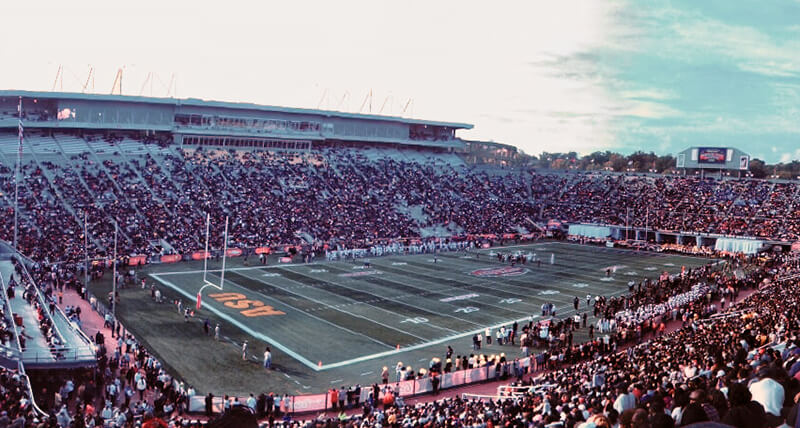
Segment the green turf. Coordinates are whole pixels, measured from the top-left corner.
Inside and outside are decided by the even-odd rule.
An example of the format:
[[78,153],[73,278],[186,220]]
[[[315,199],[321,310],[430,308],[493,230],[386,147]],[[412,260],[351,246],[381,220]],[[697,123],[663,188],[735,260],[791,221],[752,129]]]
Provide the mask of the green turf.
[[[709,263],[708,259],[582,246],[560,243],[540,243],[517,248],[482,250],[480,258],[462,253],[442,253],[435,264],[430,254],[371,258],[372,268],[363,270],[363,262],[326,262],[302,265],[243,266],[243,259],[230,259],[224,292],[235,292],[270,306],[284,314],[248,317],[208,296],[219,291],[207,287],[202,294],[204,307],[188,325],[172,305],[152,303],[149,293],[138,288],[123,290],[119,314],[125,325],[148,344],[173,371],[203,391],[243,393],[261,391],[305,393],[321,390],[338,383],[374,382],[381,365],[394,365],[399,358],[420,366],[450,344],[459,352],[469,352],[471,332],[539,315],[542,302],[555,302],[561,316],[571,313],[573,296],[581,297],[580,313],[586,311],[585,294],[617,295],[625,292],[627,281],[657,276],[663,271],[678,273],[682,266],[693,267]],[[194,305],[193,297],[202,285],[202,273],[198,272],[199,262],[146,267],[140,274],[152,274],[148,281],[155,282],[169,300],[181,297],[186,305]],[[527,264],[528,273],[511,277],[477,277],[470,274],[477,269],[508,266],[487,255],[491,251],[517,251],[533,251],[544,260],[541,267]],[[242,362],[238,345],[248,338],[252,357],[259,359],[267,342],[271,343],[277,371],[265,372],[258,361]],[[206,317],[221,323],[225,340],[219,343],[202,335],[200,319]],[[108,282],[92,283],[93,292],[106,291]],[[612,279],[605,278],[605,267],[619,266]],[[379,270],[380,275],[344,276],[369,270]],[[515,347],[494,348],[496,352],[517,353]],[[208,279],[219,284],[219,272],[212,272]],[[324,371],[311,369],[320,361]],[[555,265],[549,265],[551,253],[555,255]],[[382,353],[387,355],[375,359],[369,356]],[[209,265],[218,270],[218,260]],[[177,287],[183,294],[169,288]]]

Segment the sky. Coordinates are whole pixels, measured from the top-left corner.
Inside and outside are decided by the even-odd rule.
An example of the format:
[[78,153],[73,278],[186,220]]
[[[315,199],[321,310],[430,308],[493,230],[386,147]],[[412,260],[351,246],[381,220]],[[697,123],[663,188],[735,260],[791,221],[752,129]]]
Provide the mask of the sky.
[[[800,0],[751,1],[689,0],[429,1],[182,1],[48,1],[4,3],[4,23],[0,28],[0,88],[81,92],[91,65],[95,78],[86,91],[109,94],[118,68],[123,68],[123,95],[166,96],[173,75],[176,81],[170,96],[382,114],[472,123],[475,129],[458,133],[463,138],[509,143],[528,153],[611,150],[627,153],[638,150],[670,155],[690,146],[734,146],[770,163],[800,160],[800,16]],[[55,80],[59,66],[63,66],[63,78]]]

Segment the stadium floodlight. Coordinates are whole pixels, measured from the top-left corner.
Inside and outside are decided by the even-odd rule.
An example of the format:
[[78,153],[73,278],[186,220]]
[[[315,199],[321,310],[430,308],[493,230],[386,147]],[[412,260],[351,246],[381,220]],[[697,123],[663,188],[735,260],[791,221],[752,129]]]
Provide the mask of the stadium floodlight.
[[210,214],[207,214],[205,249],[203,254],[204,260],[203,279],[203,283],[197,294],[197,309],[200,310],[202,303],[202,292],[207,287],[211,287],[220,290],[224,290],[225,271],[227,252],[229,219],[226,215],[224,234],[224,240],[221,271],[219,284],[215,284],[208,279],[208,259],[210,258],[209,247],[210,225]]

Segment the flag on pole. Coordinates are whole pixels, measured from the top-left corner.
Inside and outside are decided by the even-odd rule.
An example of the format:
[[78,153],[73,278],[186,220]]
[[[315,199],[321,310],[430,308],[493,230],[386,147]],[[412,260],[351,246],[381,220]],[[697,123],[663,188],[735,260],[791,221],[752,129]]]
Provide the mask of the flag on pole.
[[201,293],[199,292],[198,291],[197,296],[196,309],[199,310],[201,309],[202,302],[201,299]]

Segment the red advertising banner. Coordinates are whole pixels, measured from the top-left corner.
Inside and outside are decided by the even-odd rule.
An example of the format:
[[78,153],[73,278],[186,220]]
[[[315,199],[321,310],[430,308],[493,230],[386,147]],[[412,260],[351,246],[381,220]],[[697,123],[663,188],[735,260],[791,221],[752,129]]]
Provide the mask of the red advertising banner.
[[243,253],[242,249],[238,248],[229,248],[226,253],[227,257],[237,257],[242,255]]
[[292,397],[292,412],[300,412],[321,411],[326,409],[327,401],[327,394],[316,394],[312,395],[301,395]]
[[193,260],[202,260],[208,258],[210,258],[210,252],[204,251],[197,251],[191,254],[193,255],[191,256]]
[[143,255],[135,255],[137,256],[132,256],[129,258],[128,265],[131,266],[143,265],[146,264],[147,257]]
[[163,263],[174,263],[178,262],[182,260],[182,256],[180,255],[175,254],[173,255],[166,255],[161,257],[160,260]]
[[502,235],[503,239],[515,239],[517,235],[513,233],[505,233]]
[[279,260],[280,263],[290,263],[292,262],[292,258],[290,257],[281,257]]
[[258,247],[255,249],[255,253],[258,254],[270,254],[271,252],[271,248],[267,247]]

